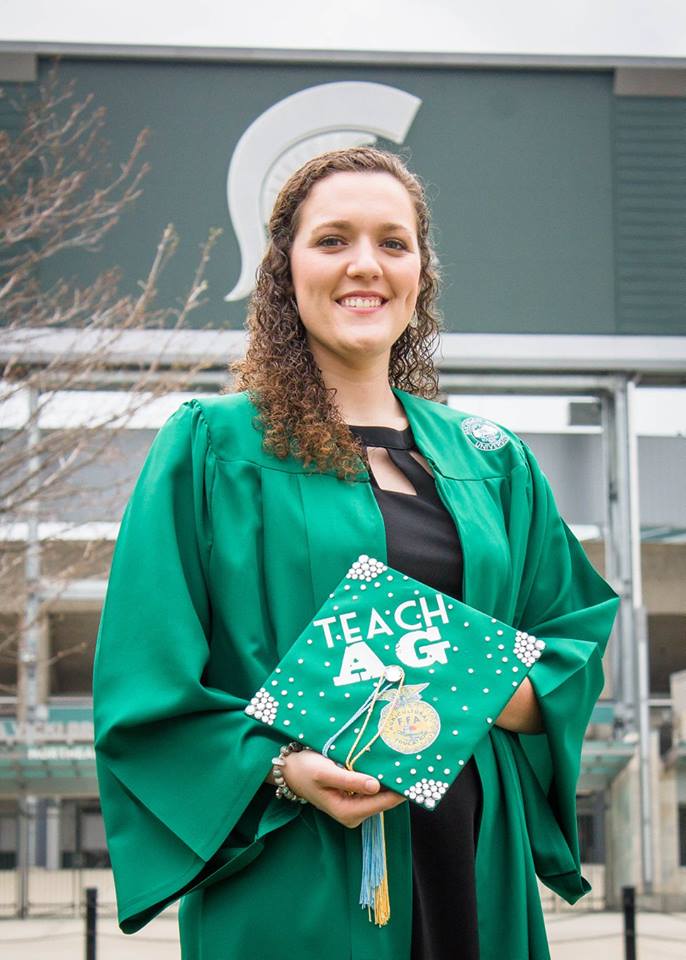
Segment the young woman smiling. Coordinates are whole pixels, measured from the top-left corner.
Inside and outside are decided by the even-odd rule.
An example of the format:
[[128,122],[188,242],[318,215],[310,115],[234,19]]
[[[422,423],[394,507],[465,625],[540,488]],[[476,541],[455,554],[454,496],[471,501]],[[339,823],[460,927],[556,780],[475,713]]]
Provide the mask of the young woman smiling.
[[[289,178],[276,200],[248,317],[249,347],[235,367],[237,393],[184,404],[157,436],[121,525],[98,642],[94,675],[96,757],[122,930],[133,933],[178,897],[183,960],[296,956],[302,960],[492,960],[549,957],[535,875],[572,903],[590,888],[580,872],[574,790],[583,734],[602,683],[601,660],[617,601],[560,518],[547,483],[526,445],[506,429],[436,403],[437,275],[424,190],[397,155],[364,146],[315,156]],[[345,769],[313,750],[288,749],[276,774],[299,804],[275,797],[272,759],[284,740],[244,713],[248,701],[362,551],[514,627],[546,637],[546,650],[482,739],[435,811],[424,810],[367,775]],[[360,823],[384,811],[391,907],[390,923],[376,927],[359,907]]]

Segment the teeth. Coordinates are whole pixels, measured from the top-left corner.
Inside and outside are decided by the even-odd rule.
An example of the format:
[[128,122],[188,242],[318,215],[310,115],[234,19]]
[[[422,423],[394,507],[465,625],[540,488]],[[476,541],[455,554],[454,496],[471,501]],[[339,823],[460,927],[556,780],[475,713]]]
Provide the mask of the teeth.
[[341,305],[346,307],[361,308],[367,308],[367,309],[381,306],[383,302],[381,298],[346,297],[339,301]]

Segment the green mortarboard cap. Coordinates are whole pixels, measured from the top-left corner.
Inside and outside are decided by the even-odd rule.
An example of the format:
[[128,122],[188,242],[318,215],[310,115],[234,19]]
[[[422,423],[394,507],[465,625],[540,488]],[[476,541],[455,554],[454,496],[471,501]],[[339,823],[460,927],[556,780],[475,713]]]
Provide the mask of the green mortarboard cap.
[[378,778],[382,784],[430,810],[435,808],[544,649],[545,643],[394,569],[373,558],[361,554],[245,709],[246,713],[340,763],[353,759],[355,769]]

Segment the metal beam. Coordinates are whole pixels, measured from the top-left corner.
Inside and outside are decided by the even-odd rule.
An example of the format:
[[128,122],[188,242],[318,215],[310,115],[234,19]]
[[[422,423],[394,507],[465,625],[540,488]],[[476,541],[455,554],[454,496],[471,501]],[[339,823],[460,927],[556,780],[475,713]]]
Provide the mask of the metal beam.
[[[618,473],[619,452],[614,391],[607,391],[600,394],[601,412],[601,434],[605,503],[604,532],[604,576],[622,599],[624,591],[621,538],[621,519],[617,491],[619,482]],[[628,642],[626,625],[622,613],[623,602],[607,647],[610,667],[610,693],[615,702],[615,723],[626,725],[627,717],[622,670],[623,650]]]
[[493,394],[506,393],[532,395],[541,394],[598,395],[604,392],[612,392],[617,377],[598,374],[580,374],[561,372],[556,374],[552,372],[540,373],[528,371],[494,372],[485,370],[480,372],[457,372],[439,368],[441,390],[447,393]]
[[617,701],[616,716],[622,721],[624,734],[638,733],[640,808],[641,825],[640,834],[643,893],[652,894],[655,862],[651,825],[652,813],[652,790],[650,736],[647,612],[643,603],[639,499],[638,448],[635,424],[635,382],[628,377],[618,380],[612,393],[601,396],[603,423],[604,459],[606,464],[608,497],[608,530],[606,538],[606,575],[620,597],[620,611],[611,643],[611,672],[613,679],[613,695]]
[[0,40],[0,52],[36,54],[42,56],[61,56],[124,60],[123,59],[294,64],[415,66],[427,68],[489,68],[577,70],[612,70],[617,67],[656,67],[662,69],[686,67],[686,57],[574,54],[550,54],[383,50],[362,50],[209,46],[177,44],[151,44]]
[[647,611],[643,602],[639,498],[638,440],[635,425],[635,381],[626,380],[626,443],[628,458],[628,492],[630,508],[631,563],[635,660],[635,700],[637,708],[639,739],[639,763],[642,869],[643,891],[646,895],[652,894],[655,874],[652,829],[652,761],[649,698],[649,660]]
[[674,374],[683,378],[686,374],[686,337],[673,336],[657,337],[652,336],[489,334],[468,334],[444,333],[441,338],[439,368],[446,371],[462,371],[477,370],[491,373],[504,371],[572,373],[591,372],[603,374],[616,373],[630,373],[644,376]]
[[[444,374],[472,374],[479,377],[508,373],[589,374],[606,377],[613,374],[649,377],[668,382],[686,382],[686,336],[528,335],[443,333],[435,358],[436,366]],[[14,361],[38,368],[50,365],[74,367],[75,362],[101,358],[86,373],[95,384],[101,375],[111,371],[137,378],[153,364],[186,372],[196,366],[203,366],[198,376],[211,372],[226,380],[226,362],[244,356],[248,334],[243,330],[117,330],[30,328],[5,332],[0,343],[0,365]]]

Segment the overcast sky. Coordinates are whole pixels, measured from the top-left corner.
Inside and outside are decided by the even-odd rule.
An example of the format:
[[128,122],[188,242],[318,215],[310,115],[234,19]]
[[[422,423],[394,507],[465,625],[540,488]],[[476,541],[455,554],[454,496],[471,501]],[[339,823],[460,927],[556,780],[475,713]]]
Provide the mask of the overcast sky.
[[248,3],[225,0],[55,0],[0,0],[0,42],[20,41],[143,45],[454,52],[465,53],[610,56],[617,57],[686,57],[686,0],[343,0],[258,0]]

